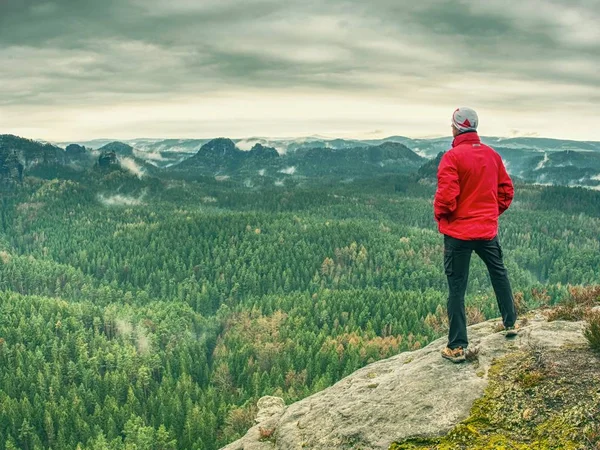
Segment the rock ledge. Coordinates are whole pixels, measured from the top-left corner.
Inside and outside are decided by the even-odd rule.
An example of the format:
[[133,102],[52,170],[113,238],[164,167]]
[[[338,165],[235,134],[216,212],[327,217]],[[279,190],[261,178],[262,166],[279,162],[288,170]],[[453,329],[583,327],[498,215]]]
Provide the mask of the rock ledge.
[[[585,345],[582,322],[547,322],[540,315],[526,325],[517,338],[507,341],[502,334],[493,332],[498,321],[488,321],[468,328],[471,345],[479,348],[479,362],[455,365],[441,358],[440,351],[446,344],[446,338],[438,339],[423,349],[405,353],[368,365],[326,389],[291,405],[286,408],[281,398],[263,396],[258,403],[259,411],[256,425],[241,439],[223,448],[223,450],[255,450],[338,449],[359,448],[363,450],[387,449],[392,442],[418,436],[429,437],[443,435],[468,416],[474,401],[482,396],[487,385],[487,372],[493,360],[516,350],[523,345],[533,345],[548,349],[571,345]],[[260,440],[262,430],[273,431],[273,442]]]

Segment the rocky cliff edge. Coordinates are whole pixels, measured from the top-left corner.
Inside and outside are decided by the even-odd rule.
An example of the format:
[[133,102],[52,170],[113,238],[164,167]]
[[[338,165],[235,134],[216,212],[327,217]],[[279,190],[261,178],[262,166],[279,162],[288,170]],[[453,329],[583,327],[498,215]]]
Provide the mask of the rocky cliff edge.
[[509,340],[496,331],[499,321],[488,321],[469,327],[470,347],[479,351],[475,362],[456,365],[440,358],[440,351],[446,344],[446,338],[438,339],[423,349],[404,353],[366,366],[327,389],[286,407],[282,399],[275,397],[264,397],[258,401],[259,412],[256,420],[257,424],[241,439],[226,446],[223,450],[363,449],[388,449],[392,443],[416,437],[430,437],[443,436],[468,417],[475,401],[483,396],[489,381],[489,369],[496,360],[526,347],[550,351],[562,348],[581,348],[587,346],[583,334],[584,322],[547,321],[540,313],[523,325],[519,337]]

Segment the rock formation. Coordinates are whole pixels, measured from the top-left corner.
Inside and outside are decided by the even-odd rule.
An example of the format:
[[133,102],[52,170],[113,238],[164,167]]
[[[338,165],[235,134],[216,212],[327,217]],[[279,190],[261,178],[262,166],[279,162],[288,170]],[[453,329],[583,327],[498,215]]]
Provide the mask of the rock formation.
[[26,170],[35,167],[54,167],[65,163],[66,158],[66,154],[64,150],[51,144],[43,143],[10,135],[0,135],[0,158],[5,158],[15,156]]
[[281,399],[270,397],[259,400],[257,423],[242,439],[226,446],[223,450],[362,449],[388,449],[391,443],[413,437],[431,437],[445,434],[461,421],[468,417],[474,401],[482,396],[488,383],[488,372],[493,360],[513,352],[523,346],[551,349],[565,346],[585,344],[582,322],[548,322],[540,315],[527,324],[516,339],[508,340],[501,334],[494,331],[497,321],[485,322],[468,328],[472,346],[479,349],[478,362],[455,365],[441,358],[440,353],[446,342],[445,338],[438,339],[423,349],[404,353],[369,365],[340,381],[333,386],[285,408]]
[[101,169],[105,169],[113,167],[119,167],[119,162],[115,152],[108,151],[101,154],[98,160],[98,165]]
[[16,151],[2,151],[0,148],[0,185],[9,185],[16,182],[22,183],[24,166],[19,160]]

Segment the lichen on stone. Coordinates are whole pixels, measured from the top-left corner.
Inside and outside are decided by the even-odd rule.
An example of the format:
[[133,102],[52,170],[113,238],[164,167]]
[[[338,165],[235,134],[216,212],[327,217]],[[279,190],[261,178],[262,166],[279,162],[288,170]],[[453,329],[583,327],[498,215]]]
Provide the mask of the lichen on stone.
[[389,450],[428,449],[434,450],[467,449],[479,450],[528,449],[551,450],[600,449],[600,359],[586,348],[566,348],[545,351],[541,355],[536,349],[526,348],[499,359],[491,366],[488,374],[489,382],[484,395],[474,403],[469,417],[455,427],[445,436],[430,438],[413,438],[391,444]]

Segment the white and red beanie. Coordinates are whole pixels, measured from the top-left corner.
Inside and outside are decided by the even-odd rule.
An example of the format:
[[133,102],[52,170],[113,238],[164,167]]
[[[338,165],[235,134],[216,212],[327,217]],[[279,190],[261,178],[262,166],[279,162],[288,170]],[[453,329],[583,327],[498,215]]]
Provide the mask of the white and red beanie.
[[460,107],[454,111],[452,118],[452,123],[455,128],[460,132],[476,131],[478,124],[478,117],[476,112],[472,109],[468,107]]

